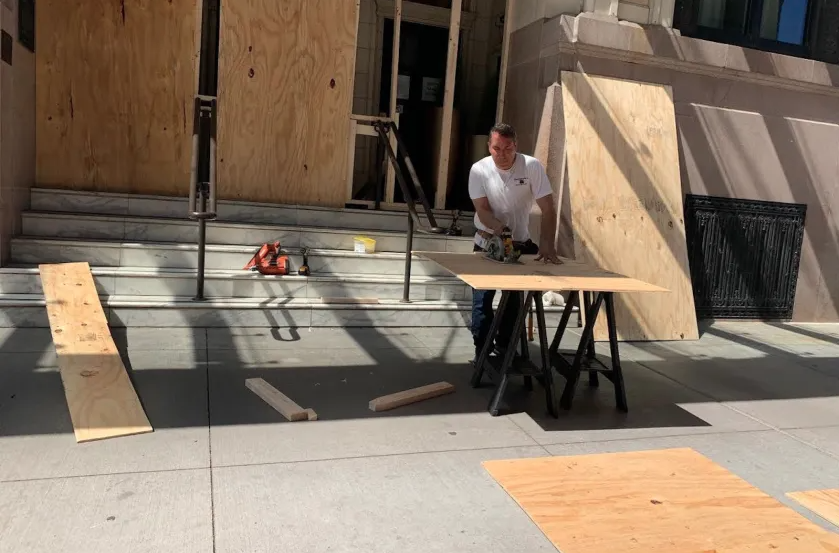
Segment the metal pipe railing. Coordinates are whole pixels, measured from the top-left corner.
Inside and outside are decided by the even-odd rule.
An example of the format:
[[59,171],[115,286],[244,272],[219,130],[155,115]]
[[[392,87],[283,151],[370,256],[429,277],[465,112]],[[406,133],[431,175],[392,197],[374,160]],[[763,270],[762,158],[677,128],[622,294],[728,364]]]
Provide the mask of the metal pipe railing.
[[431,228],[436,230],[437,226],[436,220],[431,206],[424,192],[412,161],[409,155],[406,147],[395,123],[391,120],[388,124],[390,130],[396,139],[397,145],[397,151],[402,151],[405,165],[412,180],[418,196],[423,206]]
[[[433,213],[420,183],[412,162],[394,122],[374,122],[374,127],[385,150],[387,157],[394,168],[395,176],[402,192],[408,209],[408,226],[405,251],[405,270],[402,303],[410,303],[410,285],[413,239],[414,233],[417,227],[426,232],[437,234],[444,234],[446,229],[438,227]],[[427,228],[422,225],[414,200],[398,158],[399,149],[403,154],[404,161],[412,181],[414,189],[422,204],[429,223]],[[388,137],[388,133],[393,133],[397,144],[397,151],[394,150]]]
[[199,225],[196,285],[196,300],[204,300],[206,244],[206,221],[217,218],[216,191],[216,162],[217,100],[213,97],[196,96],[193,137],[193,147],[188,214],[191,219],[197,220]]
[[408,228],[406,242],[405,270],[404,275],[403,294],[402,303],[410,303],[410,282],[411,274],[412,252],[414,229],[414,218],[409,214],[408,218]]
[[196,293],[195,300],[204,300],[204,281],[206,246],[206,230],[207,220],[216,219],[216,154],[218,78],[219,56],[220,0],[204,0],[202,8],[200,48],[198,72],[198,87],[194,105],[193,148],[188,213],[190,218],[198,221],[199,228]]

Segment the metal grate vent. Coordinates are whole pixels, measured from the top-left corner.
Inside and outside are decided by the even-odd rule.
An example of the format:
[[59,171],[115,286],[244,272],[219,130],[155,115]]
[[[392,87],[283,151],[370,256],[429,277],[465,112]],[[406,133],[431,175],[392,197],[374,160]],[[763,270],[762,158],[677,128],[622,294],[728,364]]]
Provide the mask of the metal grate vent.
[[697,314],[697,318],[786,320],[792,317],[804,231],[806,205],[723,198],[688,194],[685,203],[686,239]]

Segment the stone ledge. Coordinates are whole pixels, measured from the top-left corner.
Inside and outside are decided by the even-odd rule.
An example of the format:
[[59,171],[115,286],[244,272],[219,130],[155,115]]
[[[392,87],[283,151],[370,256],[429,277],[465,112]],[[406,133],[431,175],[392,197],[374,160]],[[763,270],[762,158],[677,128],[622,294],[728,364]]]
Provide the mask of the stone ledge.
[[593,14],[584,13],[577,16],[564,15],[532,24],[523,30],[539,32],[540,57],[557,53],[574,51],[594,55],[665,66],[681,70],[788,87],[803,88],[830,95],[839,94],[839,66],[812,60],[681,36],[678,31],[660,26],[643,26],[610,20]]

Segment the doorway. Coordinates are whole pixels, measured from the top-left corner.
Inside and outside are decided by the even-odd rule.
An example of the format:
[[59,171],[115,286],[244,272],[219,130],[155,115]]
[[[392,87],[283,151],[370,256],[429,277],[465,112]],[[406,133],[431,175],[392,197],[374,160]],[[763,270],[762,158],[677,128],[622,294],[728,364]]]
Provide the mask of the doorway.
[[[399,73],[397,97],[397,110],[399,114],[399,130],[414,165],[425,195],[433,205],[442,121],[449,33],[448,28],[403,21],[400,28]],[[394,26],[394,19],[384,19],[383,48],[378,110],[386,114],[389,110]],[[457,85],[455,91],[452,130],[452,143],[457,144],[459,94]],[[405,199],[398,184],[394,188],[394,203],[404,203]],[[458,48],[456,77],[462,74],[461,68],[462,48]],[[450,161],[456,163],[456,158]]]

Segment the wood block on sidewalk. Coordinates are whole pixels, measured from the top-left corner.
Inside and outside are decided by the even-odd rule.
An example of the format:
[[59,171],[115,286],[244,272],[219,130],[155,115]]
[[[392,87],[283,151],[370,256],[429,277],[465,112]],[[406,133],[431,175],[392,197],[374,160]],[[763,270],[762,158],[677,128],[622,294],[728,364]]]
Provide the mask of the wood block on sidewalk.
[[434,384],[411,389],[373,399],[369,403],[369,410],[377,412],[388,410],[455,392],[455,387],[451,384],[447,382],[439,382]]
[[[312,410],[304,409],[288,397],[261,378],[252,378],[245,381],[246,386],[277,411],[290,421],[316,420],[316,416]],[[314,418],[310,418],[313,414]]]

